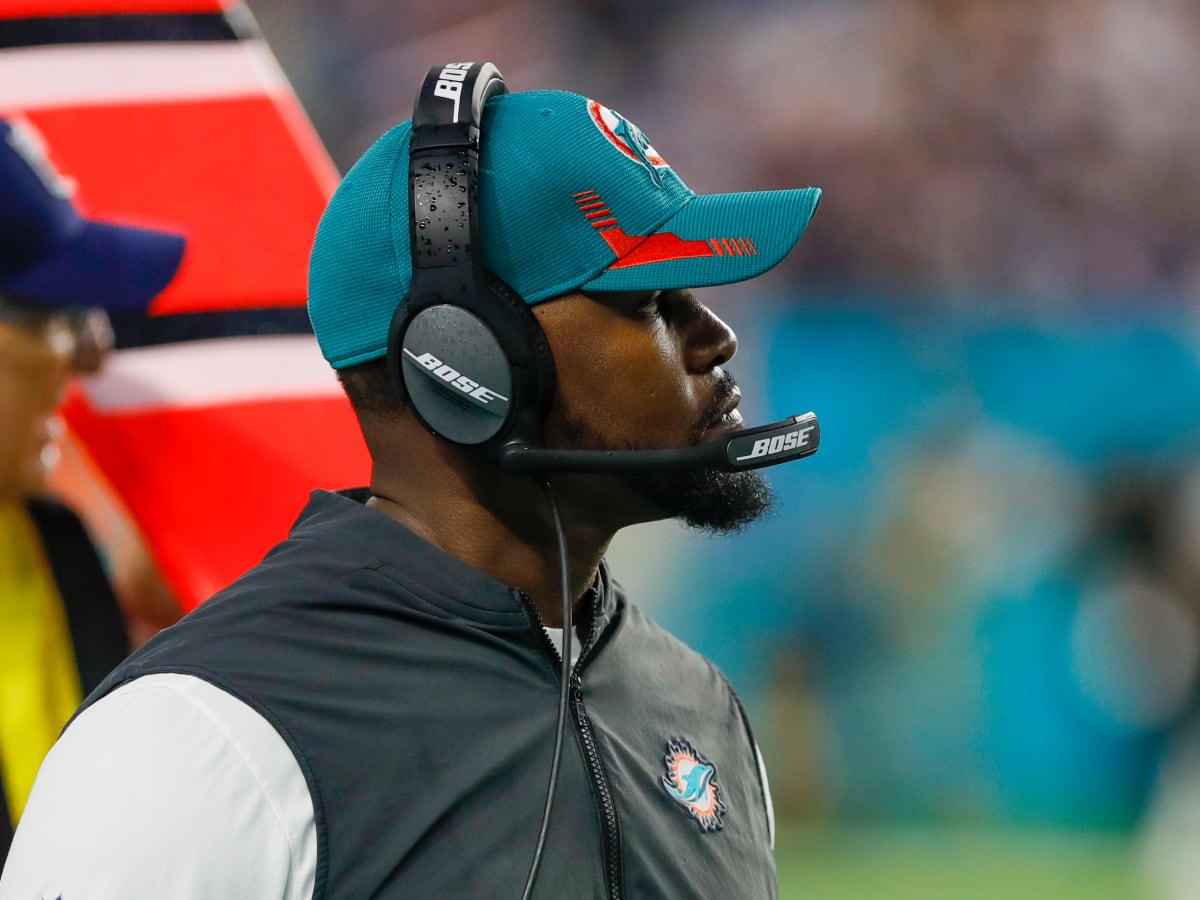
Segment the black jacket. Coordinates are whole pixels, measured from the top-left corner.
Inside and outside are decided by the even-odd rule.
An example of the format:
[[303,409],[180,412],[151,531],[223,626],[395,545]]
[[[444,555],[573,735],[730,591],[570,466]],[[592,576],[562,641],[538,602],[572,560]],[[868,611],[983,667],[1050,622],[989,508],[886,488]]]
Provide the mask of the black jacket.
[[[520,898],[537,839],[553,747],[559,687],[559,657],[526,597],[432,546],[351,496],[316,492],[290,534],[256,568],[134,654],[84,704],[141,675],[165,671],[197,675],[242,699],[272,723],[293,751],[311,791],[317,828],[316,898]],[[643,616],[604,573],[591,631],[572,676],[571,712],[551,825],[535,895],[540,898],[770,898],[778,895],[764,793],[748,723],[733,690],[715,667]]]

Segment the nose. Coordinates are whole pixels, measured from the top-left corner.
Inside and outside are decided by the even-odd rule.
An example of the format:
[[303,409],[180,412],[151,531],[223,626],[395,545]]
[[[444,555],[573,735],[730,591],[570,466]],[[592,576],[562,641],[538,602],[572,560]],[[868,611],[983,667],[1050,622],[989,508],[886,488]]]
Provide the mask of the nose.
[[680,321],[683,332],[685,365],[690,373],[703,374],[729,361],[737,352],[738,342],[735,332],[708,307],[693,297],[688,297],[684,302],[685,308],[677,313],[676,321]]

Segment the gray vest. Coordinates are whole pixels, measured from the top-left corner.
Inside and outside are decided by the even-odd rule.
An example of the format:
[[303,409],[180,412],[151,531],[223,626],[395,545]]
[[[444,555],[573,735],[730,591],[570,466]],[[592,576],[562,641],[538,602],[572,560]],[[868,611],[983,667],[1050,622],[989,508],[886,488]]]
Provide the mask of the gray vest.
[[[316,898],[520,898],[537,840],[553,748],[559,690],[559,660],[530,603],[518,592],[451,557],[350,496],[316,492],[288,537],[245,576],[136,652],[89,697],[84,707],[126,681],[159,671],[195,674],[241,699],[269,720],[291,748],[311,791],[317,828]],[[775,898],[778,890],[762,786],[746,717],[730,686],[715,667],[643,616],[603,574],[590,637],[571,680],[571,707],[553,813],[535,894],[539,898]]]

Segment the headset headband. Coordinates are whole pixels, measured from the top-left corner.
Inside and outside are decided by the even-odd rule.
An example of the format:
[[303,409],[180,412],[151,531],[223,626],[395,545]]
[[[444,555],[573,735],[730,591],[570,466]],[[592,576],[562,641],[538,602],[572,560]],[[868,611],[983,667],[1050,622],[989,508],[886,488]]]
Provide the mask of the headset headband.
[[507,90],[499,71],[491,63],[453,63],[432,68],[420,89],[414,110],[409,159],[410,240],[412,279],[409,297],[397,306],[389,332],[388,370],[399,395],[407,397],[416,415],[430,431],[457,444],[483,447],[493,457],[506,439],[534,442],[554,388],[553,356],[529,305],[507,290],[490,284],[484,269],[478,222],[478,173],[483,111],[489,98]]
[[481,254],[478,250],[478,164],[480,131],[484,105],[491,96],[507,91],[498,69],[489,62],[477,63],[452,63],[429,70],[414,106],[409,165],[410,222],[413,274],[410,302],[414,311],[437,302],[474,307],[484,276]]

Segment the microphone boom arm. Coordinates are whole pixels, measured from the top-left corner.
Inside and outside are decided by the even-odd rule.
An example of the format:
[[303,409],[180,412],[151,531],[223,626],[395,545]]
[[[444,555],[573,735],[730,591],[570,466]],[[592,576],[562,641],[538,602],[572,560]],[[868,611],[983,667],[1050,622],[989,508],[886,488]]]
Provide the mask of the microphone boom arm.
[[509,474],[526,475],[574,472],[657,472],[714,469],[737,471],[774,465],[810,456],[818,450],[820,439],[820,427],[815,414],[809,412],[769,424],[740,430],[721,440],[686,448],[657,450],[556,450],[537,448],[518,442],[510,443],[501,450],[498,464]]

